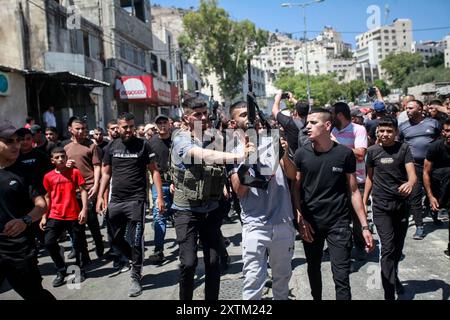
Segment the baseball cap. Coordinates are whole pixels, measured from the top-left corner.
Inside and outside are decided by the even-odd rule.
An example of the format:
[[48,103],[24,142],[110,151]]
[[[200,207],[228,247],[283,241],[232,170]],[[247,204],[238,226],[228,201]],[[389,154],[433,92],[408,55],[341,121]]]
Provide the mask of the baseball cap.
[[163,114],[158,114],[160,115],[157,115],[155,119],[155,124],[158,120],[162,119],[167,120],[169,120],[169,117],[168,116]]
[[358,108],[354,108],[356,109],[352,109],[350,113],[352,117],[363,117],[364,115],[363,111],[362,113],[361,110]]
[[373,103],[373,107],[376,112],[385,112],[386,110],[385,104],[384,103],[380,101],[377,101]]
[[33,135],[34,135],[40,131],[42,132],[42,128],[38,125],[34,125],[30,127],[30,130]]
[[2,121],[1,123],[0,121],[0,138],[4,139],[8,139],[9,138],[16,133],[17,129],[17,128],[13,126],[10,122],[6,121]]

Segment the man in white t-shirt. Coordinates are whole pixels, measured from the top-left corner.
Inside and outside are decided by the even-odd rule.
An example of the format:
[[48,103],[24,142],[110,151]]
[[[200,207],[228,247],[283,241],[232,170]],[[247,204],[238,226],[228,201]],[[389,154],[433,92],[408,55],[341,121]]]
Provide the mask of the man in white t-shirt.
[[56,119],[54,113],[54,108],[53,106],[49,106],[48,110],[43,114],[43,119],[45,127],[57,127],[56,124]]

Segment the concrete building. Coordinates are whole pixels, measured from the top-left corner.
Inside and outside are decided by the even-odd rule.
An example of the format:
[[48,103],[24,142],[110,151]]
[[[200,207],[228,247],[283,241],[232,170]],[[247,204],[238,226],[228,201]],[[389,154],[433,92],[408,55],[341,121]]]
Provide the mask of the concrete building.
[[36,0],[32,2],[23,0],[5,0],[0,13],[2,41],[0,41],[0,49],[3,53],[0,58],[0,64],[9,67],[24,71],[26,89],[21,94],[27,98],[27,113],[35,118],[37,123],[42,123],[41,115],[50,106],[54,106],[59,131],[64,133],[68,117],[74,114],[87,116],[88,123],[91,127],[101,124],[103,120],[103,92],[102,87],[109,85],[103,81],[103,45],[101,41],[103,34],[103,30],[96,25],[79,16],[75,18],[76,25],[71,25],[74,15],[56,1]]
[[414,53],[418,53],[422,55],[424,63],[428,62],[431,58],[436,56],[440,54],[443,54],[446,48],[446,44],[445,40],[441,40],[443,41],[431,41],[417,42],[415,41],[413,42],[411,52]]
[[[409,19],[395,19],[393,24],[380,27],[356,36],[356,58],[358,63],[365,63],[374,66],[378,66],[390,53],[411,52],[413,38],[412,27],[412,21]],[[381,77],[384,78],[384,74],[381,69]]]
[[446,36],[445,41],[446,47],[444,51],[445,62],[445,66],[446,68],[450,68],[450,35],[448,36]]
[[[92,22],[102,27],[104,31],[104,42],[106,66],[105,71],[105,80],[111,84],[111,89],[107,92],[105,107],[110,109],[110,117],[115,117],[120,113],[126,111],[131,112],[135,115],[137,123],[143,123],[150,122],[156,115],[160,106],[176,105],[178,100],[178,89],[169,83],[170,74],[172,71],[170,66],[166,64],[160,65],[160,60],[152,58],[153,42],[150,1],[145,0],[74,0],[75,4],[79,7],[83,15]],[[157,70],[166,76],[152,75],[152,68],[157,65],[161,68]]]
[[365,63],[353,63],[353,65],[346,71],[343,82],[347,83],[356,80],[360,80],[365,82],[368,84],[372,84],[376,80],[380,79],[380,72],[378,66]]
[[26,88],[25,71],[0,65],[0,119],[9,121],[17,127],[22,127],[25,123],[25,119],[27,116],[27,108],[26,93]]

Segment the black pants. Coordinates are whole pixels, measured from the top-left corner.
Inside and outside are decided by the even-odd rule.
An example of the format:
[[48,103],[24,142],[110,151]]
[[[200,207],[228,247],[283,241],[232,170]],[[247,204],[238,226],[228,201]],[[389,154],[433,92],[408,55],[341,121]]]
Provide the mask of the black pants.
[[441,168],[433,170],[431,174],[431,183],[433,194],[439,202],[440,208],[447,208],[449,200],[450,194],[450,167],[445,168]]
[[423,188],[423,164],[415,164],[415,168],[417,177],[417,183],[414,187],[409,198],[410,211],[413,216],[415,223],[416,227],[423,226],[423,210],[422,201],[424,193]]
[[[350,208],[352,215],[352,223],[353,239],[355,248],[360,252],[364,252],[366,244],[365,240],[362,234],[362,226],[356,213],[350,200]],[[358,187],[362,195],[364,194],[364,185],[360,184],[362,185],[358,185]]]
[[119,250],[127,259],[132,261],[132,278],[140,279],[142,275],[143,262],[144,258],[144,242],[145,210],[145,200],[140,201],[116,202],[110,202],[108,206],[109,221],[112,235],[113,236],[112,241],[113,246]]
[[219,297],[220,281],[220,267],[219,263],[220,241],[220,228],[222,217],[220,213],[220,208],[208,213],[201,213],[189,211],[177,211],[174,218],[177,241],[179,245],[180,251],[181,272],[180,277],[180,289],[179,294],[180,300],[192,300],[194,288],[194,280],[195,270],[198,263],[197,250],[199,236],[202,243],[204,256],[205,270],[205,300],[210,300],[217,301]]
[[[88,200],[88,214],[87,225],[90,231],[95,244],[96,248],[104,248],[100,227],[96,211],[96,198],[93,198]],[[77,200],[80,207],[82,209],[81,195],[77,193]]]
[[25,300],[56,300],[53,295],[42,287],[42,279],[38,267],[38,261],[34,254],[31,255],[22,259],[12,259],[6,255],[0,254],[0,283],[1,285],[6,278],[15,291]]
[[335,284],[336,296],[336,300],[351,300],[351,291],[349,278],[351,263],[352,231],[349,225],[341,222],[332,227],[325,229],[314,230],[316,234],[313,234],[314,241],[311,243],[303,242],[307,263],[307,269],[312,295],[314,300],[322,300],[322,287],[321,266],[324,243],[326,239],[329,250],[333,279]]
[[61,255],[58,240],[66,229],[72,236],[73,245],[75,252],[75,264],[82,269],[86,266],[88,258],[87,251],[84,250],[87,247],[85,234],[85,225],[80,225],[77,220],[67,221],[52,219],[48,219],[45,231],[45,245],[56,267],[57,271],[62,272],[66,272],[66,266],[64,259]]
[[388,201],[374,197],[373,200],[373,217],[377,230],[381,244],[381,257],[380,261],[381,269],[381,277],[386,300],[395,300],[395,286],[398,273],[398,265],[401,257],[408,226],[408,219],[409,215],[406,200]]

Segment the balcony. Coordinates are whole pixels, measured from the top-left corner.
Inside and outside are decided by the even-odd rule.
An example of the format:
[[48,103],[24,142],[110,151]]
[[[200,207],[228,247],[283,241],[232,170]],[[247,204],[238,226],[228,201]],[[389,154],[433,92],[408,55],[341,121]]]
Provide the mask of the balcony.
[[136,17],[131,15],[125,10],[121,8],[116,6],[114,9],[114,30],[122,36],[140,44],[148,50],[152,49],[152,34],[151,23],[146,23],[142,21]]

